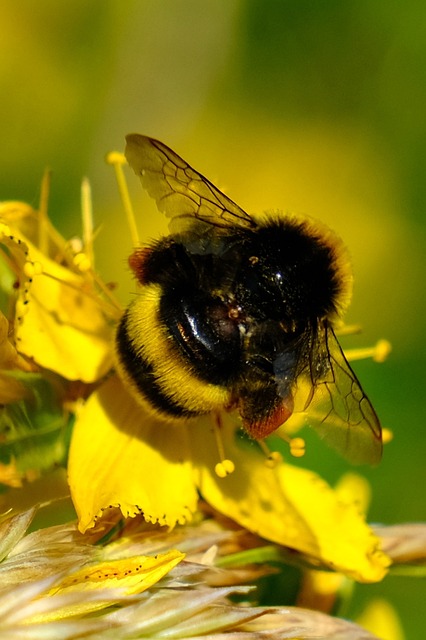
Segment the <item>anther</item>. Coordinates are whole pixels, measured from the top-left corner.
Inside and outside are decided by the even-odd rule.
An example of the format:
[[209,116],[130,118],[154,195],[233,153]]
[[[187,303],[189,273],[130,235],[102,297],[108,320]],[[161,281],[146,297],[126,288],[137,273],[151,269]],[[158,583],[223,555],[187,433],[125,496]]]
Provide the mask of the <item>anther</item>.
[[231,459],[224,459],[223,460],[215,465],[215,471],[216,475],[220,478],[224,478],[228,475],[232,474],[235,470],[235,466]]
[[289,440],[289,444],[290,450],[291,455],[296,458],[305,456],[306,446],[304,439],[300,437],[296,437]]
[[271,451],[267,444],[263,440],[259,440],[258,443],[260,447],[265,455],[265,465],[269,468],[274,468],[284,460],[281,453],[277,451]]
[[91,266],[91,262],[90,260],[85,253],[81,252],[74,256],[73,260],[73,264],[82,272],[86,272],[90,270]]
[[24,265],[23,270],[24,275],[28,278],[31,279],[35,276],[33,275],[39,275],[43,273],[43,268],[41,263],[36,261],[36,262],[27,261]]
[[383,444],[387,444],[393,440],[393,433],[390,429],[386,428],[383,428],[382,431],[382,440]]
[[114,165],[118,164],[125,165],[127,162],[125,157],[123,153],[116,151],[112,151],[107,154],[105,158],[107,164]]
[[392,349],[390,342],[384,339],[377,341],[375,350],[375,354],[373,356],[373,360],[376,362],[381,363],[385,361],[389,355]]

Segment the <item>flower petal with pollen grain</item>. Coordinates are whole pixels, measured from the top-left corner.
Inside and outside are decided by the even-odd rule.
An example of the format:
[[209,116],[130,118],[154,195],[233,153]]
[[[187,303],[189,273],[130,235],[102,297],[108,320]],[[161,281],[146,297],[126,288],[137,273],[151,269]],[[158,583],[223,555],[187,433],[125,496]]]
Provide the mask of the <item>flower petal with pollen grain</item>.
[[235,472],[224,478],[218,478],[214,471],[217,454],[214,449],[203,446],[206,432],[209,428],[207,421],[190,427],[190,438],[199,489],[204,499],[219,511],[235,520],[243,526],[267,539],[299,551],[308,556],[316,563],[344,573],[360,581],[371,582],[384,578],[389,561],[386,555],[380,551],[378,540],[354,506],[342,503],[335,492],[317,475],[310,471],[282,463],[270,469],[266,465],[264,456],[253,441],[238,440],[231,419],[224,416],[222,434],[226,454],[235,464]]
[[142,511],[146,520],[170,526],[190,519],[197,506],[197,494],[193,479],[187,439],[187,431],[183,426],[164,424],[145,412],[128,393],[118,378],[112,377],[90,397],[77,419],[71,445],[69,463],[69,481],[73,500],[79,516],[80,528],[83,532],[94,524],[95,519],[102,511],[110,506],[119,506],[124,516],[134,516]]

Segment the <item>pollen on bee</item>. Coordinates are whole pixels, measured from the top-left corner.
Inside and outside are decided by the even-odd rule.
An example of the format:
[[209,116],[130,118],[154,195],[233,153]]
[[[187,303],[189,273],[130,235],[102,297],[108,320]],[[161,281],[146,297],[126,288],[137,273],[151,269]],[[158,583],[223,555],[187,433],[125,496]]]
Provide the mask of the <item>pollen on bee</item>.
[[239,309],[235,307],[231,307],[228,312],[228,314],[229,318],[234,319],[239,319],[240,314],[240,310]]

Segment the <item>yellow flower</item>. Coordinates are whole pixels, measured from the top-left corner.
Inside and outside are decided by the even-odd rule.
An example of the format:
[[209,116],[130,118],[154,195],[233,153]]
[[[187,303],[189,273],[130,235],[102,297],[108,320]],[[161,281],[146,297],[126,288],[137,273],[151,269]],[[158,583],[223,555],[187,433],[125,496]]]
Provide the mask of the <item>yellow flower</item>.
[[[69,483],[81,531],[89,530],[108,507],[118,507],[126,518],[142,514],[147,521],[171,527],[191,520],[197,509],[199,495],[219,511],[253,532],[302,554],[315,565],[342,572],[358,580],[368,582],[382,580],[390,560],[380,551],[380,543],[354,505],[347,504],[315,473],[279,461],[271,465],[257,443],[242,436],[239,424],[232,415],[222,415],[220,428],[208,417],[177,426],[162,422],[141,408],[116,376],[112,375],[96,389],[82,406],[74,403],[71,408],[76,414],[69,459]],[[113,322],[118,316],[116,307],[106,298],[107,288],[100,285],[92,270],[89,251],[77,251],[55,233],[49,233],[42,252],[31,240],[38,234],[33,230],[29,233],[25,224],[37,214],[25,205],[13,203],[0,208],[4,222],[0,230],[0,241],[5,248],[10,266],[18,282],[14,328],[18,350],[37,365],[54,372],[66,380],[91,384],[101,380],[111,367]],[[219,448],[216,439],[218,428],[221,434]]]
[[107,507],[119,507],[126,518],[142,513],[147,520],[171,527],[190,520],[197,507],[198,493],[216,509],[250,530],[270,540],[302,552],[317,564],[343,572],[361,581],[373,581],[383,579],[389,560],[380,550],[379,541],[368,527],[356,506],[340,501],[337,494],[315,473],[283,463],[269,467],[264,454],[256,444],[241,437],[238,427],[229,415],[223,417],[221,432],[226,454],[235,464],[235,472],[221,479],[215,471],[218,456],[211,422],[207,417],[184,426],[164,423],[144,412],[114,375],[93,393],[78,415],[73,433],[69,462],[69,480],[71,492],[79,517],[81,531],[87,531]]

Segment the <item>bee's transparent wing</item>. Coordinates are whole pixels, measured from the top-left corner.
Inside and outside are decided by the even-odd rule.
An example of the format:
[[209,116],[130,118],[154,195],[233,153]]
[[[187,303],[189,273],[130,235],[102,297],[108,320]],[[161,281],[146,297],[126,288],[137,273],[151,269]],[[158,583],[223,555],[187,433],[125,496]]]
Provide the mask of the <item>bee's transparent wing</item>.
[[190,223],[197,219],[207,224],[217,227],[228,227],[233,226],[251,228],[256,226],[253,218],[219,190],[208,180],[196,171],[171,149],[157,140],[138,134],[131,134],[126,137],[126,144],[125,155],[130,165],[141,180],[143,186],[151,197],[155,200],[159,210],[171,218],[179,218],[180,225],[185,225],[185,219]]
[[354,372],[350,366],[331,327],[326,326],[324,330],[324,338],[321,342],[321,351],[314,360],[317,364],[321,362],[320,371],[315,371],[315,364],[311,366],[311,381],[302,381],[295,397],[300,406],[300,397],[304,405],[303,409],[307,417],[307,421],[325,441],[353,464],[374,464],[379,462],[382,454],[382,443],[380,422],[373,407],[364,392]]

